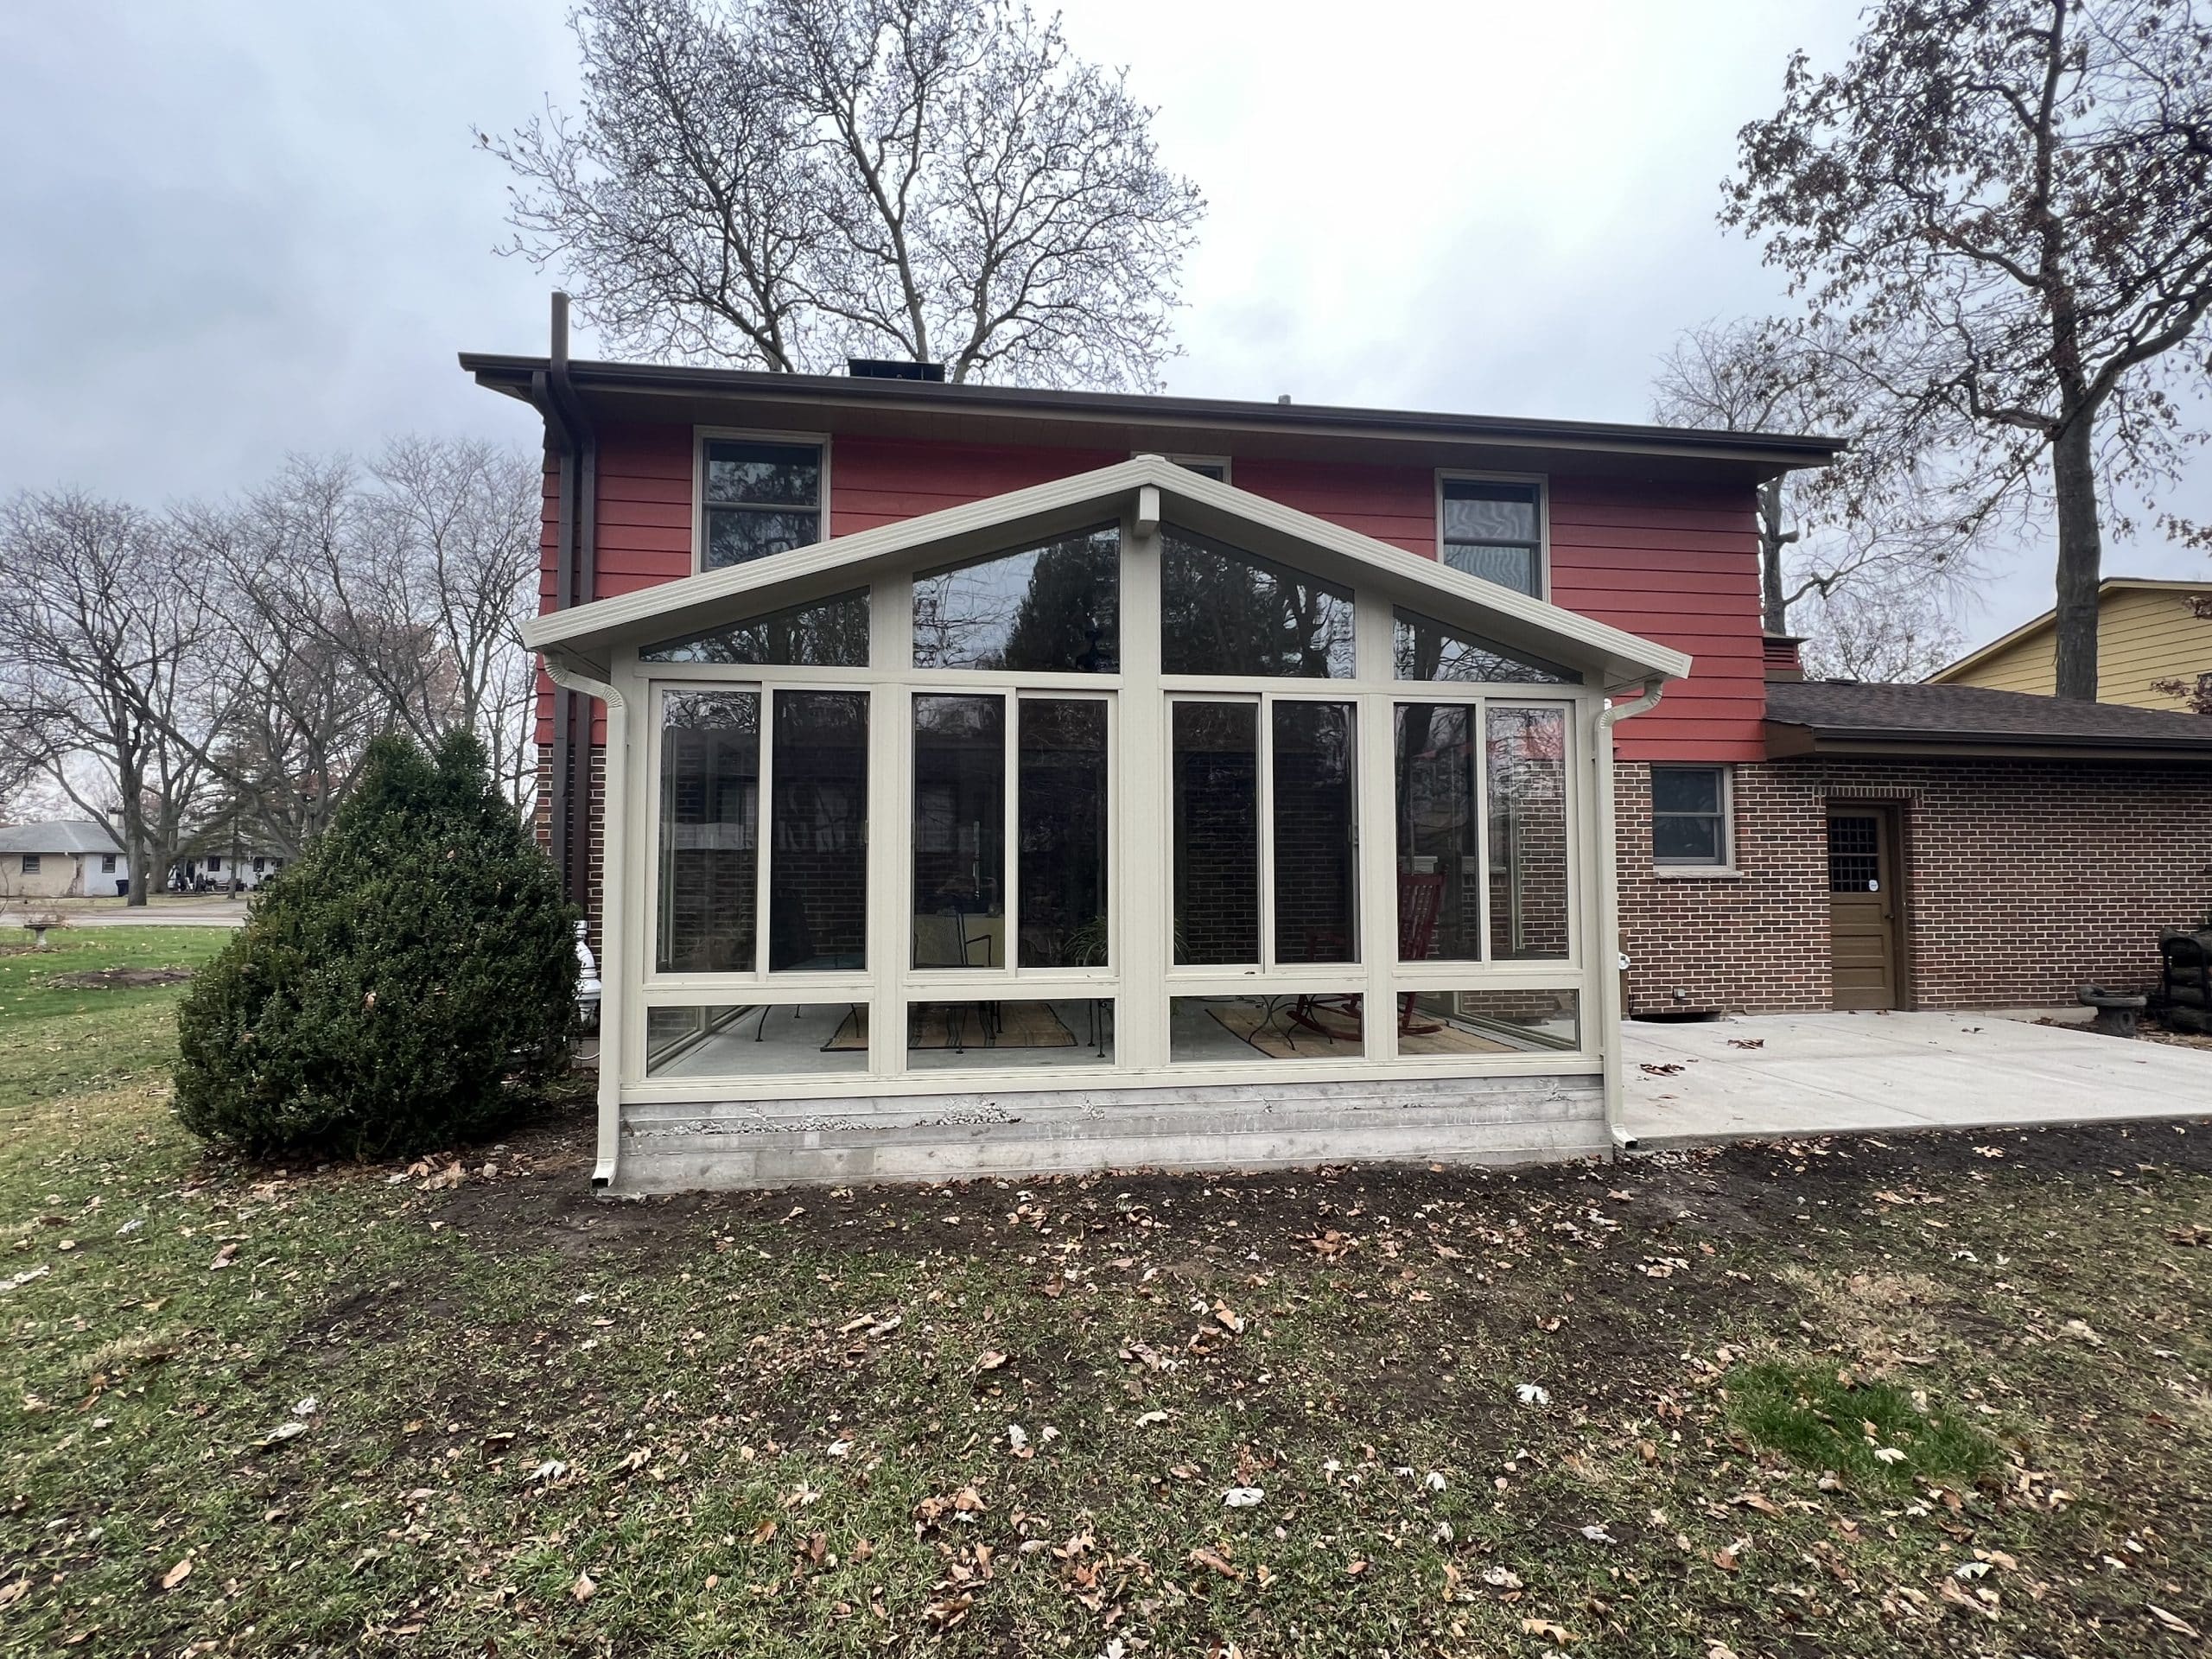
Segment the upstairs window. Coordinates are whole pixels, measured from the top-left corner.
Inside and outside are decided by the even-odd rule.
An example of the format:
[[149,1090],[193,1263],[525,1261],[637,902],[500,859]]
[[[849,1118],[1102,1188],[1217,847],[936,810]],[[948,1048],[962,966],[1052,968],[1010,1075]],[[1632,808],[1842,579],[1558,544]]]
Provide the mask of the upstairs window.
[[1541,597],[1541,486],[1536,483],[1447,477],[1441,479],[1441,537],[1443,562],[1452,568],[1533,597]]
[[703,510],[702,568],[710,569],[741,564],[818,542],[823,538],[823,449],[818,444],[710,438],[703,443],[702,490]]

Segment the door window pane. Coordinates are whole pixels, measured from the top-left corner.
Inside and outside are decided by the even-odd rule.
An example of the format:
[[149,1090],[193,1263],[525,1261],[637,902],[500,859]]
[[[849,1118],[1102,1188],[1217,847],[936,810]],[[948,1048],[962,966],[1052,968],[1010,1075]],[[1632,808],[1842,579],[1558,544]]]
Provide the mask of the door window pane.
[[1501,644],[1402,609],[1395,616],[1395,676],[1401,680],[1463,683],[1580,683],[1580,673],[1536,657],[1514,652]]
[[1108,966],[1107,887],[1108,790],[1107,703],[1099,699],[1023,699],[1016,703],[1019,723],[1018,780],[1020,964],[1026,968]]
[[1350,963],[1358,960],[1354,831],[1353,714],[1347,704],[1281,700],[1272,708],[1272,763],[1274,959],[1279,963]]
[[868,592],[858,590],[644,648],[639,653],[641,661],[658,662],[839,667],[866,667],[868,662],[869,618]]
[[769,965],[772,970],[832,970],[864,969],[867,912],[868,696],[863,693],[779,690],[774,696],[774,738],[770,882]]
[[1174,961],[1189,964],[1257,963],[1260,956],[1257,704],[1179,701],[1173,705],[1173,830],[1174,853]]
[[1354,603],[1351,591],[1172,526],[1162,528],[1162,664],[1165,673],[1310,677],[1351,677],[1354,671]]
[[750,972],[755,970],[760,694],[755,691],[670,693],[662,697],[661,798],[656,966],[664,972]]
[[1005,700],[999,696],[917,696],[914,700],[913,966],[923,969],[1004,967]]
[[1563,958],[1568,953],[1568,849],[1566,808],[1567,724],[1563,709],[1492,705],[1488,711],[1486,786],[1489,810],[1491,955],[1497,959]]
[[1114,672],[1118,665],[1119,529],[1110,524],[1026,550],[918,575],[914,579],[914,664],[921,668],[974,668],[1016,671]]
[[1479,960],[1482,954],[1483,886],[1478,847],[1476,710],[1459,704],[1408,704],[1397,709],[1394,766],[1399,915],[1399,960]]

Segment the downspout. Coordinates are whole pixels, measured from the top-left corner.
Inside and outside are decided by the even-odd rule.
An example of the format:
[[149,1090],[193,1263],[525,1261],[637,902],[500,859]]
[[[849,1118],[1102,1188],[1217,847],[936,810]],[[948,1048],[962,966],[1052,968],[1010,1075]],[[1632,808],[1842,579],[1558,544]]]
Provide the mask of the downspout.
[[1596,720],[1596,804],[1601,900],[1597,955],[1599,967],[1599,1051],[1603,1059],[1603,1115],[1609,1141],[1615,1153],[1635,1150],[1636,1141],[1622,1124],[1624,1088],[1619,906],[1613,768],[1613,728],[1620,721],[1648,711],[1660,701],[1662,688],[1657,680],[1646,680],[1641,695],[1630,702],[1609,702]]
[[[557,459],[556,611],[589,602],[595,595],[597,438],[569,376],[568,296],[556,291],[551,298],[551,339],[547,368],[532,373],[531,399],[545,421],[550,444]],[[588,906],[589,880],[590,709],[588,697],[565,690],[553,709],[553,757],[550,810],[565,890],[571,900]]]
[[543,658],[549,676],[567,692],[602,701],[607,708],[607,753],[600,969],[602,988],[600,1001],[596,1141],[593,1184],[595,1190],[609,1187],[615,1180],[620,1147],[620,1109],[629,981],[625,912],[629,734],[626,697],[613,683],[586,674],[567,658],[549,652]]

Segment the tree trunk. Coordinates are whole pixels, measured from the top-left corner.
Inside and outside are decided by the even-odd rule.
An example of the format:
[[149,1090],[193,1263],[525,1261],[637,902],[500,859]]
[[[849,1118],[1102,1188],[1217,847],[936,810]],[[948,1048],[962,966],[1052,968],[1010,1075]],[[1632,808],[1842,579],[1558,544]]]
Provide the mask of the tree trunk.
[[2051,448],[2057,525],[2055,620],[2056,668],[2056,694],[2058,697],[2094,702],[2098,695],[2098,594],[2101,556],[2097,490],[2093,456],[2093,419],[2087,410],[2078,410],[2064,420]]
[[1761,483],[1758,493],[1762,578],[1762,615],[1764,630],[1767,634],[1780,635],[1788,633],[1786,607],[1783,588],[1783,548],[1790,538],[1783,531],[1783,480],[1778,477]]

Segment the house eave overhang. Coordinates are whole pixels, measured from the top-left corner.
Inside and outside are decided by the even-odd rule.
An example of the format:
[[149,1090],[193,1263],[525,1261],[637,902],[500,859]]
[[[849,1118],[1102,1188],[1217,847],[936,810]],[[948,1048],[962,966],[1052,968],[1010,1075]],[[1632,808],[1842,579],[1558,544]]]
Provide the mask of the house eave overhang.
[[[1846,443],[1823,435],[1738,433],[1618,423],[1529,419],[1322,405],[761,372],[753,371],[570,360],[566,370],[577,396],[596,419],[852,431],[963,442],[1021,442],[1071,447],[1207,453],[1230,448],[1427,465],[1518,466],[1528,471],[1726,472],[1759,477],[1828,464]],[[486,387],[542,407],[533,390],[549,366],[543,358],[462,353],[460,365]]]
[[1810,757],[1938,760],[1966,758],[2039,759],[2125,764],[2212,765],[2212,736],[2201,746],[2120,738],[2088,738],[1966,731],[1886,730],[1814,727],[1770,720],[1764,722],[1765,748],[1769,760]]
[[1445,623],[1474,630],[1507,646],[1573,666],[1608,692],[1688,677],[1693,660],[1683,652],[1473,576],[1150,455],[731,567],[710,571],[528,620],[522,627],[524,641],[573,675],[605,679],[618,652],[855,587],[903,563],[953,563],[1117,518],[1139,505],[1201,534],[1220,537],[1260,556],[1291,561],[1324,578],[1376,586]]

